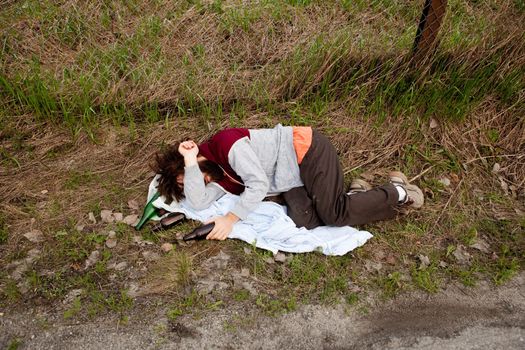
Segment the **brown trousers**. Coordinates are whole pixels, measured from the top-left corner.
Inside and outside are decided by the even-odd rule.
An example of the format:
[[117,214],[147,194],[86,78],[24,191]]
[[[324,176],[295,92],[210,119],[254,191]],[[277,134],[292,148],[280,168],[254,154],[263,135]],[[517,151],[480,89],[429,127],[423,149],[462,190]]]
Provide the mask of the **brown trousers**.
[[394,185],[389,184],[364,192],[347,195],[345,191],[343,173],[336,150],[328,139],[323,135],[314,130],[311,145],[300,166],[300,173],[304,186],[292,189],[282,194],[288,208],[288,214],[299,227],[314,228],[321,225],[342,226],[351,225],[349,226],[361,225],[376,221],[391,219],[395,217],[397,213],[398,193]]

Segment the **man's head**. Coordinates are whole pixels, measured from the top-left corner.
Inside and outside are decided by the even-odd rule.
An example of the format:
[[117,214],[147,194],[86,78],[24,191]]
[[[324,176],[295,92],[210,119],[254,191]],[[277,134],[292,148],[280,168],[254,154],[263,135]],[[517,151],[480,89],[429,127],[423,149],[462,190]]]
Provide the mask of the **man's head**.
[[[184,197],[183,181],[184,177],[184,166],[185,168],[184,158],[178,150],[180,141],[169,146],[163,151],[156,153],[155,157],[155,161],[152,165],[152,169],[155,173],[160,174],[158,186],[159,193],[167,199],[175,199],[180,202]],[[199,155],[198,160],[199,167],[205,178],[205,182],[217,181],[221,180],[224,176],[222,169],[215,163]]]

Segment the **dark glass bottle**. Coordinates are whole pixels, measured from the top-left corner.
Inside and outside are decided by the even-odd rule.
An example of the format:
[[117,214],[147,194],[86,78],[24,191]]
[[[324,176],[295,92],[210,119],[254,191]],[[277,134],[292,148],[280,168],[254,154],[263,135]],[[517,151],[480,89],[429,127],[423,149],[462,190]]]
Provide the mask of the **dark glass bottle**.
[[199,227],[195,229],[191,232],[183,237],[183,241],[196,240],[205,239],[208,234],[212,231],[215,225],[215,223],[213,222]]

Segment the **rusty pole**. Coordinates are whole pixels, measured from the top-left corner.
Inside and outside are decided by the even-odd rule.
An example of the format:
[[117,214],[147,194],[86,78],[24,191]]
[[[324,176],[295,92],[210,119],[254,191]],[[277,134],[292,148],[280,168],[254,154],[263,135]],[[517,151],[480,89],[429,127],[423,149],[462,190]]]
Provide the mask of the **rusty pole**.
[[425,0],[425,4],[423,10],[420,20],[416,35],[413,48],[413,58],[416,62],[420,62],[426,58],[430,54],[432,54],[437,45],[437,38],[441,24],[446,12],[447,0]]

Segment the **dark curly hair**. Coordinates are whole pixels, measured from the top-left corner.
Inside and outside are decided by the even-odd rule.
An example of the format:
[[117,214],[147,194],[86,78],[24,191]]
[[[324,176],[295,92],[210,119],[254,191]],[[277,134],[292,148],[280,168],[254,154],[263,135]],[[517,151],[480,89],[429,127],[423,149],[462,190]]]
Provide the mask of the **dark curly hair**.
[[[151,166],[152,170],[156,173],[160,175],[158,182],[158,190],[160,194],[166,198],[170,203],[173,198],[180,202],[184,197],[184,190],[177,182],[177,175],[184,175],[184,158],[178,150],[179,146],[181,142],[177,142],[167,147],[165,150],[155,153],[155,161]],[[212,181],[219,181],[224,178],[223,170],[215,163],[209,160],[199,161],[199,167],[202,172],[210,175]]]

